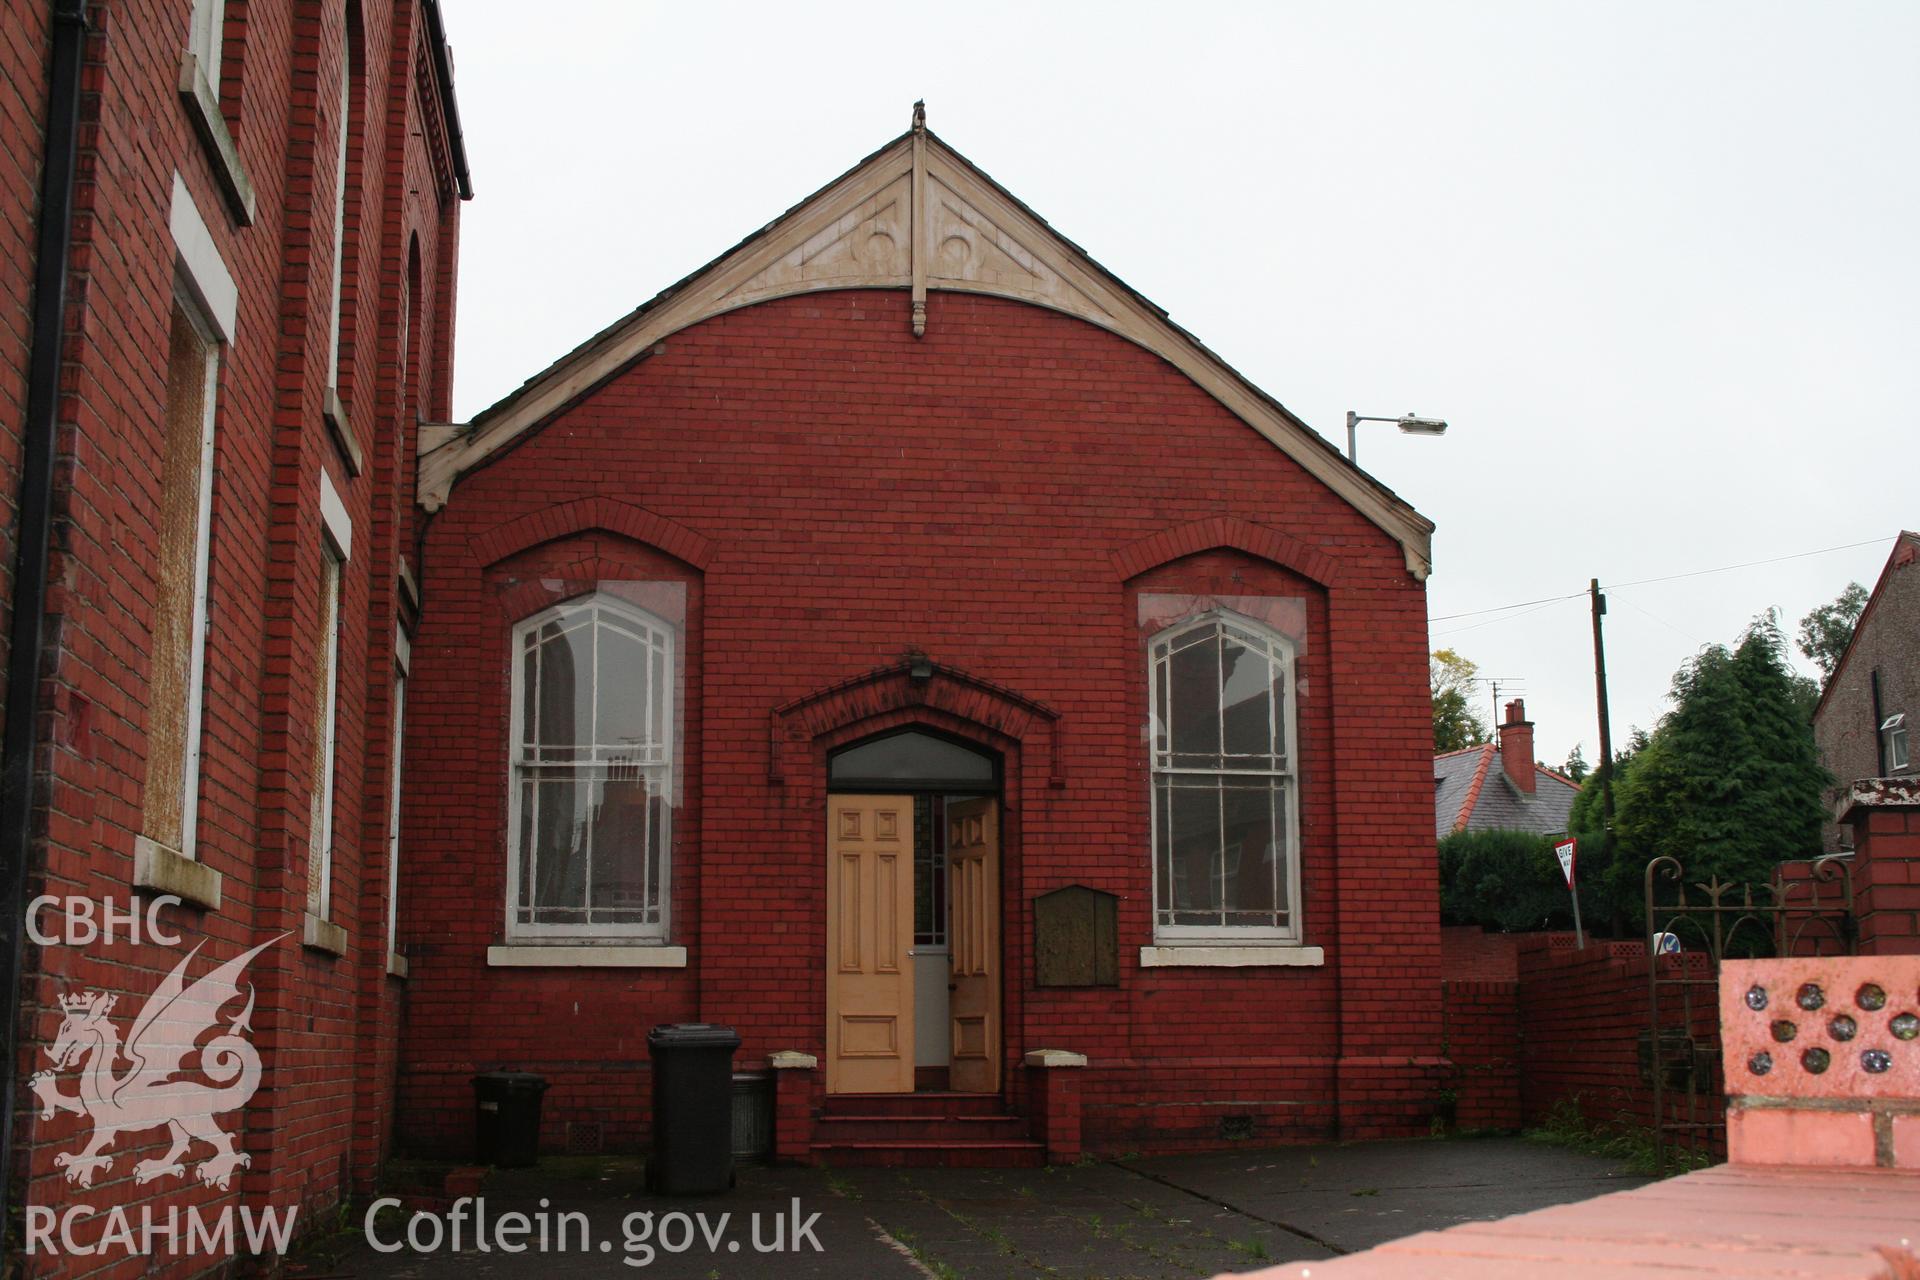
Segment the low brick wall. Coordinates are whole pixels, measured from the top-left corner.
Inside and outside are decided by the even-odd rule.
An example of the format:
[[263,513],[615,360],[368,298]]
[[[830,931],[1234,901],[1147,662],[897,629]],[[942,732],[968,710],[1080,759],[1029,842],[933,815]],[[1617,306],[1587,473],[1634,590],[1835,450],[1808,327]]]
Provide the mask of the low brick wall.
[[[1596,942],[1579,951],[1568,934],[1541,934],[1522,939],[1518,1009],[1521,1031],[1521,1110],[1526,1124],[1538,1123],[1560,1101],[1574,1098],[1590,1122],[1651,1125],[1654,1121],[1652,1088],[1642,1077],[1639,1046],[1651,1023],[1644,944],[1636,942]],[[1683,1033],[1710,1048],[1717,1039],[1717,993],[1713,985],[1691,987],[1690,1001],[1681,987],[1662,987],[1661,1027],[1667,1034]],[[1707,956],[1695,952],[1667,961],[1671,977],[1710,978]],[[1709,1070],[1715,1088],[1706,1101],[1715,1112],[1724,1107],[1715,1070]]]
[[[1458,1126],[1465,1128],[1507,1128],[1537,1125],[1563,1100],[1575,1099],[1591,1123],[1652,1125],[1654,1091],[1641,1070],[1640,1048],[1652,1025],[1644,944],[1595,941],[1582,951],[1568,933],[1505,935],[1452,927],[1442,930],[1446,1049],[1453,1064]],[[1854,829],[1855,854],[1846,862],[1853,879],[1859,950],[1863,955],[1893,956],[1920,952],[1920,782],[1868,779],[1847,789],[1839,810]],[[1684,1034],[1705,1051],[1718,1046],[1718,991],[1705,954],[1690,953],[1664,961],[1667,979],[1691,978],[1696,985],[1662,982],[1659,1024],[1670,1041]],[[1788,913],[1786,942],[1794,954],[1830,953],[1845,946],[1844,933],[1821,911]],[[1701,1062],[1708,1088],[1698,1120],[1717,1122],[1725,1113],[1724,1078],[1717,1061]],[[1789,902],[1828,901],[1839,884],[1795,884]],[[1807,863],[1784,866],[1783,876],[1806,880]]]
[[1526,935],[1489,932],[1478,926],[1446,926],[1442,928],[1442,975],[1446,982],[1515,981],[1518,975],[1518,949],[1520,938]]
[[1446,1056],[1455,1064],[1454,1091],[1457,1095],[1455,1125],[1462,1129],[1512,1129],[1521,1127],[1519,982],[1513,981],[1448,981],[1443,984]]

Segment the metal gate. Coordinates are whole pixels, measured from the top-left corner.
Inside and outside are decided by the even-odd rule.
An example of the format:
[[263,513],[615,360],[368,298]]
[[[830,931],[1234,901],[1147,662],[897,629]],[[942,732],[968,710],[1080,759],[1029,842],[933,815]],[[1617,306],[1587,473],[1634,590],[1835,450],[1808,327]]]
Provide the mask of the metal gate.
[[1772,883],[1759,887],[1711,880],[1689,884],[1681,862],[1665,855],[1649,862],[1643,875],[1647,954],[1648,1025],[1638,1040],[1642,1079],[1650,1086],[1657,1173],[1666,1174],[1669,1164],[1702,1165],[1724,1150],[1725,1109],[1718,1010],[1718,977],[1723,959],[1855,954],[1857,947],[1851,860],[1847,854],[1781,862]]

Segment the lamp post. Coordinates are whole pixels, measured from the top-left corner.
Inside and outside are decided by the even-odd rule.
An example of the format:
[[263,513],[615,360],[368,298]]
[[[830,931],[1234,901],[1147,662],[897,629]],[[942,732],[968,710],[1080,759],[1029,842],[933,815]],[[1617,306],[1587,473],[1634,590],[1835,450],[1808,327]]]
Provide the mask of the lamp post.
[[1348,448],[1349,461],[1357,464],[1356,447],[1356,427],[1361,422],[1395,422],[1405,434],[1438,436],[1446,432],[1448,425],[1444,420],[1420,416],[1410,413],[1397,417],[1362,416],[1350,410],[1347,414]]

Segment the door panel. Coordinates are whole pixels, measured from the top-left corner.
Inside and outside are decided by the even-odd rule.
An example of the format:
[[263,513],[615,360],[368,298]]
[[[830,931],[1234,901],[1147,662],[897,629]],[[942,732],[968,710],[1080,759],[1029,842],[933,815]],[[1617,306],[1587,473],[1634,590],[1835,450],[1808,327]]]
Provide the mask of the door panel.
[[913,808],[911,796],[830,796],[828,823],[827,1087],[829,1092],[912,1092],[914,1060],[912,969],[906,952],[912,937]]
[[999,816],[997,800],[987,798],[951,802],[947,805],[949,898],[951,1086],[955,1091],[994,1092],[1000,1088],[1001,1025],[1000,1008]]

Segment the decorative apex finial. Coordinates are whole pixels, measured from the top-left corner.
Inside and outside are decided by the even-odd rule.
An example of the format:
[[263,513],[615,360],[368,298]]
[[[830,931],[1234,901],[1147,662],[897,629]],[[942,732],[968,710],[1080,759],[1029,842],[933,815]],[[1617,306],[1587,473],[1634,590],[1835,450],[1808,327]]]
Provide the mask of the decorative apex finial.
[[915,132],[924,132],[926,127],[926,121],[925,100],[921,99],[916,101],[913,106],[912,119],[912,127]]

